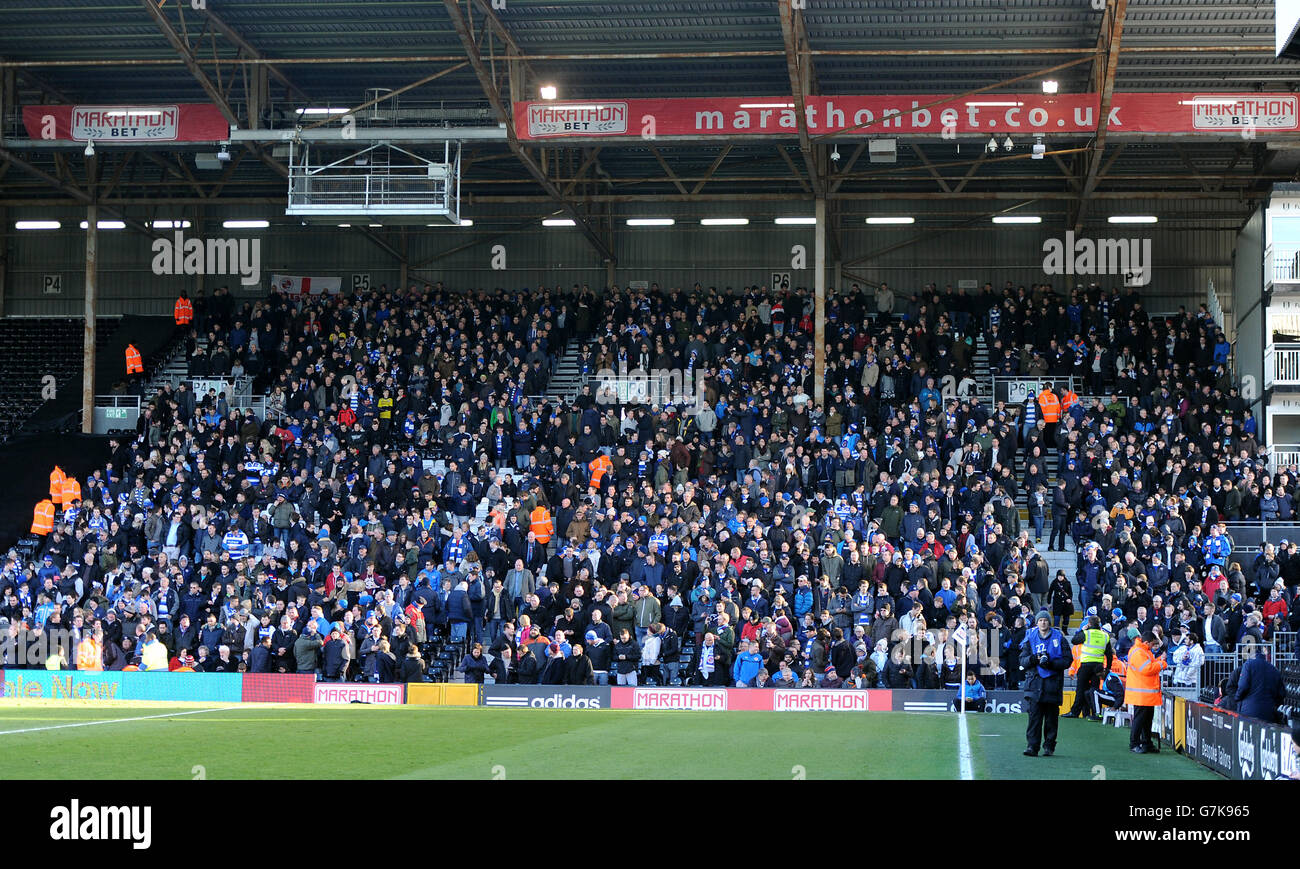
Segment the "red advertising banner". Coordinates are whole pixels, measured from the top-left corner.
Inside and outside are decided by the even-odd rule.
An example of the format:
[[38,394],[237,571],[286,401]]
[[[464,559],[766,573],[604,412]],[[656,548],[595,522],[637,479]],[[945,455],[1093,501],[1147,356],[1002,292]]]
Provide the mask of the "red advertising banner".
[[311,703],[314,699],[316,681],[313,674],[273,674],[269,673],[257,674],[245,673],[242,678],[241,695],[241,702],[250,702]]
[[171,104],[152,106],[124,105],[100,106],[68,105],[40,105],[23,107],[23,122],[29,136],[34,139],[109,142],[223,141],[230,137],[230,125],[219,109],[211,104]]
[[[806,102],[807,127],[813,136],[851,130],[864,135],[917,134],[1071,134],[1096,132],[1101,101],[1098,94],[1029,94],[933,95],[814,96]],[[545,139],[793,136],[799,129],[792,97],[645,99],[574,102],[521,102],[514,105],[516,131],[519,139]],[[1115,93],[1109,115],[1109,131],[1121,133],[1277,133],[1300,130],[1300,97],[1285,93]]]

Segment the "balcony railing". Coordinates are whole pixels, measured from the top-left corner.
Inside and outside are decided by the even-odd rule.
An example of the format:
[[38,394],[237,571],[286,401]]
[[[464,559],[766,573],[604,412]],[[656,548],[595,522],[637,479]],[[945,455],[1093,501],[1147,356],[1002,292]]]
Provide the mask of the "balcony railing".
[[1284,469],[1292,467],[1300,466],[1300,444],[1272,444],[1269,448],[1269,465],[1271,473],[1275,474]]
[[1300,386],[1300,343],[1277,343],[1268,345],[1265,350],[1265,361],[1264,372],[1266,389],[1278,386]]
[[1265,274],[1264,278],[1267,285],[1286,282],[1300,283],[1300,245],[1269,246],[1265,252]]

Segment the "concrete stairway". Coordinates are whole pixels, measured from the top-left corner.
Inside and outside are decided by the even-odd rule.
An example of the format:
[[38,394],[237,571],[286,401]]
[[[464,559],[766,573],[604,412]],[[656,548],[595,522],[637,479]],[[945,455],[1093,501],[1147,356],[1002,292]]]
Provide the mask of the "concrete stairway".
[[574,338],[569,341],[559,359],[552,373],[546,389],[546,398],[561,400],[576,397],[586,380],[579,366],[579,356],[584,343],[582,339]]

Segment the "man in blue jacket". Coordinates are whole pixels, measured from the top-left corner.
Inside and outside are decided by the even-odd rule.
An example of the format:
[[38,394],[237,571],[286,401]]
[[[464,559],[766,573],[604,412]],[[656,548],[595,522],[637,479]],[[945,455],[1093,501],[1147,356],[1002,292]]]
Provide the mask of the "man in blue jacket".
[[738,644],[736,659],[733,665],[732,674],[735,686],[741,688],[753,686],[759,670],[763,667],[763,657],[755,651],[751,651],[751,644],[746,640],[741,640]]
[[1063,700],[1064,672],[1072,663],[1071,647],[1060,630],[1052,627],[1052,618],[1046,609],[1038,611],[1036,619],[1037,627],[1028,632],[1020,648],[1020,664],[1026,675],[1024,689],[1029,715],[1025,756],[1038,756],[1041,745],[1043,757],[1052,757],[1056,746],[1059,712]]

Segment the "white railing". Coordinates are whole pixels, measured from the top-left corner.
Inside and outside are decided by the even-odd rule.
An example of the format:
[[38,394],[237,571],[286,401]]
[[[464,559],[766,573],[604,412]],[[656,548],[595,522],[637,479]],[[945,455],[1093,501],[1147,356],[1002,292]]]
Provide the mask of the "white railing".
[[1270,471],[1275,474],[1287,467],[1300,466],[1300,444],[1274,444],[1269,447],[1269,463]]
[[1264,371],[1266,389],[1276,386],[1300,386],[1300,343],[1279,343],[1268,345],[1265,350]]
[[1207,310],[1214,321],[1221,330],[1225,328],[1224,312],[1212,279],[1208,284]]
[[1294,245],[1277,246],[1269,246],[1265,252],[1265,279],[1266,285],[1282,282],[1300,282],[1300,245]]

